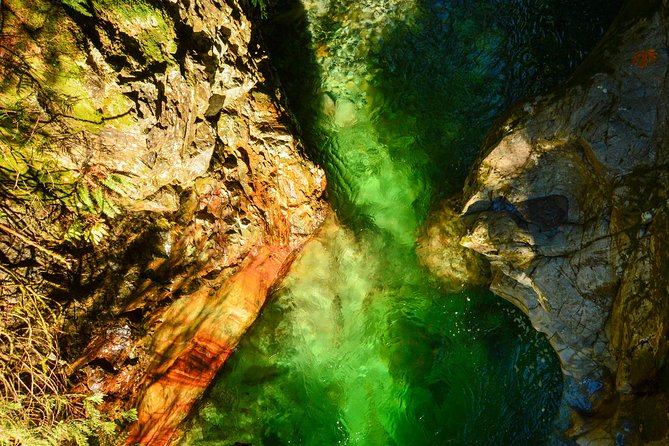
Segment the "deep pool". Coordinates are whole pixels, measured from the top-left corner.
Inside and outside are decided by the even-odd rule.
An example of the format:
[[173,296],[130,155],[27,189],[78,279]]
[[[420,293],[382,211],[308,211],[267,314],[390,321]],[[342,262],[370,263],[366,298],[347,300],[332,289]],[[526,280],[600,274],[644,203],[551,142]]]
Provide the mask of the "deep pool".
[[306,248],[221,373],[190,424],[184,445],[542,445],[550,434],[561,394],[562,381],[557,359],[545,338],[534,331],[522,313],[488,291],[466,288],[450,294],[417,263],[414,239],[432,202],[459,191],[485,132],[502,110],[523,96],[542,93],[565,77],[596,43],[619,4],[610,1],[518,0],[467,1],[365,0],[280,1],[266,23],[263,35],[313,158],[327,170],[329,196],[337,213]]

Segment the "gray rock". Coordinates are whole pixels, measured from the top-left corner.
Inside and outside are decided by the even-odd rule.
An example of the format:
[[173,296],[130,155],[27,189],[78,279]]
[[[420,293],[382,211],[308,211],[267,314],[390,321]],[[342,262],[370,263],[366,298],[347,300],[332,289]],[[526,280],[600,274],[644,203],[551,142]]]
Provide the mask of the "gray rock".
[[[628,2],[604,39],[569,82],[544,97],[535,98],[510,110],[486,139],[482,153],[466,184],[463,218],[469,228],[462,244],[482,254],[492,263],[492,290],[526,312],[536,329],[545,333],[559,356],[565,376],[564,406],[571,412],[566,435],[580,445],[669,444],[666,416],[661,423],[638,408],[646,398],[654,398],[656,410],[669,414],[665,391],[658,384],[667,363],[669,315],[669,220],[667,215],[669,136],[669,77],[666,38],[669,33],[668,3],[661,1]],[[654,425],[652,437],[644,426]]]

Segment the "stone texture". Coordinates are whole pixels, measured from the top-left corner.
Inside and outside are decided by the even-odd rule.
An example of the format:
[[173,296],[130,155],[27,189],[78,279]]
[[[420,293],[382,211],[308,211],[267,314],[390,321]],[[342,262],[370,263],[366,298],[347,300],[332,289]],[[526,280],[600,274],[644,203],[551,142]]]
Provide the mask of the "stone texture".
[[[547,95],[530,99],[507,112],[487,137],[481,155],[466,184],[463,218],[469,230],[462,244],[484,255],[492,263],[492,290],[525,311],[538,331],[546,334],[560,358],[565,377],[564,403],[572,412],[566,435],[580,445],[609,445],[668,444],[669,408],[666,404],[666,386],[669,316],[667,239],[669,128],[668,63],[669,7],[666,1],[629,1],[601,43],[567,83]],[[639,63],[639,51],[656,51],[646,64]],[[652,399],[655,412],[640,409]]]
[[242,336],[255,319],[263,304],[270,287],[274,283],[292,250],[288,247],[263,246],[254,250],[234,276],[215,287],[201,287],[191,295],[175,302],[166,312],[152,339],[151,358],[139,396],[138,421],[131,426],[127,444],[170,445],[181,423],[209,385]]
[[[130,427],[130,444],[166,445],[177,439],[179,425],[257,315],[271,286],[283,276],[297,251],[324,220],[329,209],[322,197],[326,185],[323,171],[306,158],[292,122],[284,108],[266,56],[252,39],[252,26],[236,1],[196,0],[185,2],[81,2],[91,17],[70,11],[69,18],[59,4],[46,6],[62,33],[69,33],[67,59],[75,68],[66,82],[76,94],[67,143],[54,155],[59,166],[74,172],[120,172],[133,184],[117,217],[96,216],[105,226],[107,235],[83,252],[67,253],[74,266],[59,292],[67,296],[64,348],[71,361],[68,372],[77,393],[106,393],[104,410],[111,413],[137,406],[140,420]],[[50,87],[64,91],[60,82]]]
[[490,273],[488,265],[480,254],[472,250],[464,248],[461,244],[462,237],[466,235],[467,229],[456,210],[460,204],[453,200],[445,200],[431,211],[418,235],[416,252],[421,263],[442,280],[447,290],[459,291],[465,286],[486,286],[490,280]]

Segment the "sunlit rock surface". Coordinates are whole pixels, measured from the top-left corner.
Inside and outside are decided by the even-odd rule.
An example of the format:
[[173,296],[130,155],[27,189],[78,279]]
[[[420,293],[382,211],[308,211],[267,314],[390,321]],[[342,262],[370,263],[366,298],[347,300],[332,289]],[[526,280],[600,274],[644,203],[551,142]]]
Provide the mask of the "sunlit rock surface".
[[580,445],[667,444],[668,410],[666,367],[669,313],[667,245],[668,229],[668,137],[667,56],[666,37],[669,33],[666,1],[628,2],[604,40],[567,83],[546,96],[535,97],[507,112],[488,136],[481,155],[465,187],[464,219],[469,231],[462,244],[484,255],[491,262],[493,275],[492,290],[527,312],[536,329],[547,334],[561,361],[565,376],[564,403],[573,410],[566,434]]
[[453,291],[457,291],[467,286],[486,286],[490,280],[488,265],[479,253],[466,248],[461,245],[462,238],[466,235],[467,229],[457,210],[458,204],[456,200],[446,200],[429,214],[418,236],[416,251],[421,263],[442,280],[443,286]]
[[[74,359],[69,370],[76,391],[106,393],[105,410],[112,411],[138,407],[140,420],[129,428],[131,444],[162,445],[172,442],[178,426],[257,315],[269,289],[290,264],[293,251],[300,247],[326,216],[327,208],[321,196],[326,185],[323,171],[303,156],[301,144],[281,102],[265,54],[252,43],[251,25],[236,2],[200,0],[190,2],[134,3],[84,2],[68,16],[59,9],[64,32],[73,33],[69,56],[78,68],[68,81],[80,99],[72,120],[79,123],[80,138],[61,150],[59,162],[64,168],[79,170],[91,165],[100,171],[122,172],[133,184],[123,213],[107,223],[107,236],[79,263],[74,303],[64,311],[68,315],[66,351]],[[87,347],[78,345],[82,337],[91,340]]]
[[290,247],[263,246],[251,252],[237,274],[214,288],[203,286],[186,298],[179,299],[164,313],[163,319],[152,338],[151,362],[147,370],[143,388],[140,394],[138,407],[139,419],[132,427],[127,444],[171,444],[176,428],[201,396],[261,309],[268,291],[279,275],[292,251]]

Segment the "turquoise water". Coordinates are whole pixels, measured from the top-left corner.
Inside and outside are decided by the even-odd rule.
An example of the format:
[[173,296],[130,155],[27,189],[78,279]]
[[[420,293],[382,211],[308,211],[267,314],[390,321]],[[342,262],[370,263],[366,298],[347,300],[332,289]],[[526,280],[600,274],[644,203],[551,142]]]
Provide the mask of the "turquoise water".
[[563,78],[593,43],[611,14],[593,3],[588,8],[567,2],[368,0],[286,2],[268,23],[265,37],[313,158],[325,168],[329,183],[328,195],[337,213],[306,248],[220,375],[190,425],[183,444],[212,445],[541,445],[548,436],[561,394],[559,363],[545,338],[535,332],[521,313],[485,290],[469,289],[451,293],[420,266],[415,253],[416,235],[432,202],[459,189],[486,129],[507,104],[525,94],[536,93]]

